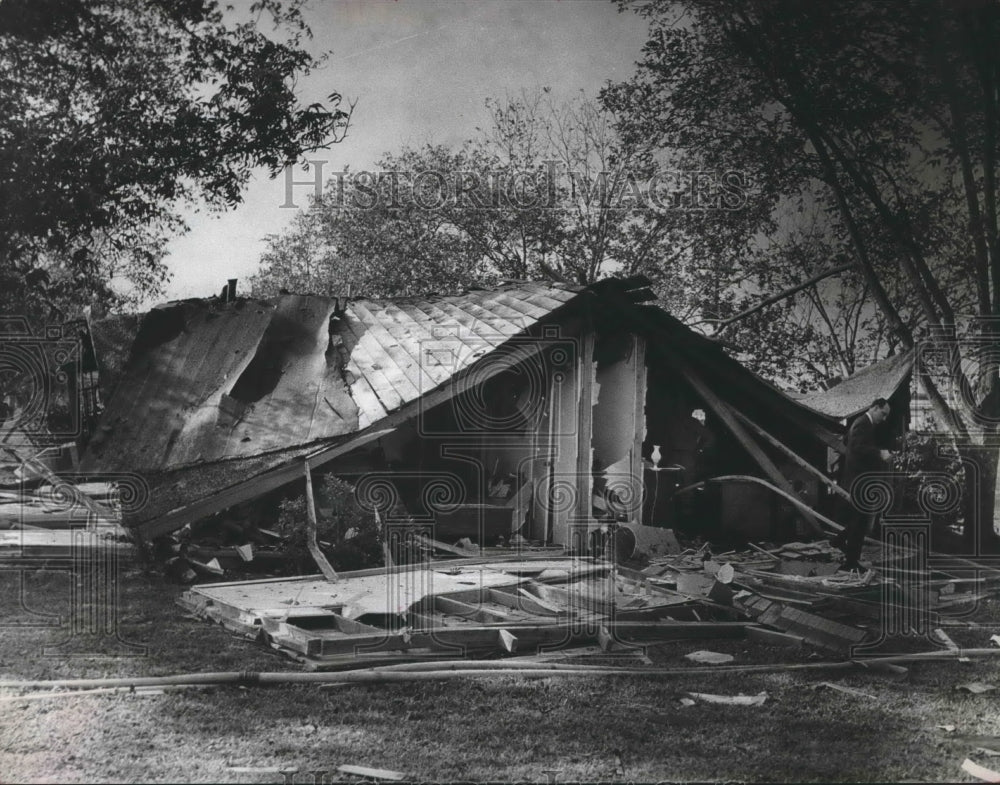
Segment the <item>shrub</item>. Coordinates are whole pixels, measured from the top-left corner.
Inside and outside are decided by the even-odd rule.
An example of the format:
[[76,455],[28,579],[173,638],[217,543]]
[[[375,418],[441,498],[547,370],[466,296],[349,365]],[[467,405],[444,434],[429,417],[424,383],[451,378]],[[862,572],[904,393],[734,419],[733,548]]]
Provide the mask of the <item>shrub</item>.
[[[380,565],[383,561],[383,533],[372,514],[361,509],[356,502],[353,485],[329,474],[315,483],[317,515],[317,538],[323,551],[336,571],[347,571]],[[291,563],[297,572],[315,572],[316,566],[306,546],[307,517],[305,494],[280,502],[277,526],[278,532],[287,537]]]

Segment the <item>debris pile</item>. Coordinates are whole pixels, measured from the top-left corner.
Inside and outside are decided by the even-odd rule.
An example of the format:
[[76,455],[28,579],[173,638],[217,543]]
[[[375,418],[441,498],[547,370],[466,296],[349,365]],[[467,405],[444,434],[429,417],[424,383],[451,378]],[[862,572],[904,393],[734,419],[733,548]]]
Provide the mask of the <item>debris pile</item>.
[[[551,655],[644,658],[646,644],[682,639],[744,638],[769,647],[805,650],[839,658],[856,656],[859,647],[878,642],[884,608],[907,601],[907,587],[871,568],[866,573],[786,574],[778,570],[786,553],[794,560],[824,565],[833,552],[827,545],[791,544],[773,552],[756,549],[711,556],[707,547],[659,559],[640,572],[610,561],[520,551],[435,561],[340,574],[336,583],[314,576],[194,586],[179,601],[192,613],[247,636],[260,639],[313,669],[338,669],[411,660]],[[947,625],[944,609],[954,603],[957,591],[968,603],[985,586],[951,577],[949,591],[930,612],[934,624]],[[700,650],[691,659],[705,663],[722,663],[725,656]],[[942,652],[953,648],[942,642]]]
[[32,485],[25,483],[0,487],[0,559],[63,559],[71,557],[75,549],[84,549],[97,547],[125,549],[129,547],[127,533],[120,523],[120,491],[115,483],[99,482],[72,484],[55,479]]

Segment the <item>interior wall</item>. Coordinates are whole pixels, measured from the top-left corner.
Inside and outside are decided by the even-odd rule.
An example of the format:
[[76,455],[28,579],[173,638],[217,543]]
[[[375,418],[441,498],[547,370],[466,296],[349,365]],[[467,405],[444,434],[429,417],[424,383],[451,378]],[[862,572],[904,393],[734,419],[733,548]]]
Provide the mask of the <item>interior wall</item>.
[[606,488],[610,493],[608,514],[612,517],[626,516],[630,520],[637,521],[642,517],[638,502],[642,497],[643,478],[642,473],[641,447],[645,432],[645,396],[646,374],[643,337],[625,333],[614,333],[600,336],[595,352],[596,369],[593,397],[592,467],[595,497],[601,496]]
[[636,379],[635,356],[632,336],[619,334],[614,336],[602,337],[597,348],[597,361],[596,382],[594,388],[594,418],[592,443],[595,469],[618,473],[629,473],[632,468],[632,453],[634,444]]
[[576,471],[578,452],[578,440],[581,379],[580,357],[574,357],[562,367],[553,367],[549,369],[550,408],[548,418],[550,428],[548,450],[553,456],[551,463],[551,473],[544,478],[536,498],[546,510],[551,541],[556,544],[569,544],[570,535],[569,530],[571,520],[575,514],[577,499]]

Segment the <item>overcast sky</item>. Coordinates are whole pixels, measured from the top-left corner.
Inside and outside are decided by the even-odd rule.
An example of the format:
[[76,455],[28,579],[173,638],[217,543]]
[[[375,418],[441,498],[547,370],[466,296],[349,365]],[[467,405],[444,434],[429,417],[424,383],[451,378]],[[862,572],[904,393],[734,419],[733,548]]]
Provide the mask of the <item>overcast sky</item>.
[[[619,13],[614,3],[600,0],[313,0],[308,17],[314,33],[313,49],[333,53],[326,67],[300,82],[303,100],[321,100],[334,90],[358,101],[349,135],[344,142],[309,157],[325,160],[325,173],[348,166],[354,170],[369,168],[385,152],[395,151],[407,144],[439,143],[456,144],[474,135],[476,126],[484,124],[484,99],[540,87],[550,87],[555,101],[575,96],[582,89],[592,98],[607,81],[625,79],[632,73],[647,32],[643,21],[633,13]],[[250,183],[242,207],[221,215],[189,214],[190,232],[171,243],[168,265],[173,274],[165,299],[208,296],[219,292],[228,277],[245,279],[256,271],[265,235],[281,232],[296,211],[279,207],[285,201],[283,177],[273,181],[261,174]],[[309,187],[294,188],[296,203],[305,204]],[[296,180],[311,176],[297,171]]]

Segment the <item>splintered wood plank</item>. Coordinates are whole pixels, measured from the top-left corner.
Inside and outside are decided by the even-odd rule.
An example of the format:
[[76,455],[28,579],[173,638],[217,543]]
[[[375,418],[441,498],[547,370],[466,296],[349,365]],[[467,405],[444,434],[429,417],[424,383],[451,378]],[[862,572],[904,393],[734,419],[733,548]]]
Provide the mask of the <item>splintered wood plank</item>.
[[636,622],[624,621],[605,622],[604,626],[617,639],[636,641],[717,638],[745,638],[747,627],[754,626],[752,622],[738,621],[717,622],[711,621],[683,621],[665,620],[663,621],[640,621]]
[[406,775],[400,772],[363,766],[345,764],[338,766],[338,771],[344,774],[354,775],[376,780],[383,780],[400,781],[405,779]]
[[[429,631],[418,631],[403,633],[386,633],[378,635],[347,635],[315,631],[304,653],[311,655],[322,655],[355,652],[368,652],[428,648],[436,651],[461,649],[498,650],[500,645],[497,626],[471,626],[448,628],[439,627]],[[505,629],[517,637],[524,651],[526,646],[547,643],[561,643],[572,638],[574,631],[564,625],[551,625],[529,626],[505,625]]]
[[849,650],[851,646],[861,643],[866,637],[866,631],[836,622],[793,608],[775,603],[758,617],[757,622],[801,637],[813,645],[839,652]]
[[441,612],[474,619],[484,623],[510,621],[510,616],[508,614],[463,602],[444,596],[437,595],[433,599],[435,609]]
[[578,591],[570,591],[565,588],[538,583],[531,583],[527,589],[547,603],[558,606],[559,605],[583,610],[602,615],[606,615],[614,612],[614,605],[596,597],[591,594]]
[[814,476],[835,494],[850,502],[851,497],[849,493],[825,474],[799,455],[793,450],[762,427],[737,409],[732,409],[733,414],[745,425],[755,433],[784,454],[797,465]]
[[799,649],[805,643],[805,639],[799,636],[773,630],[759,626],[751,626],[746,628],[746,634],[748,639],[752,640],[765,645],[786,648]]
[[503,649],[509,653],[516,653],[518,640],[512,633],[505,629],[500,629],[498,632],[500,644]]
[[286,633],[272,636],[276,643],[310,656],[323,656],[352,653],[364,654],[415,649],[428,649],[436,651],[451,651],[466,649],[501,651],[512,645],[522,654],[540,645],[566,645],[574,641],[596,640],[602,625],[615,640],[648,642],[666,640],[711,638],[736,638],[744,636],[750,622],[686,622],[668,621],[646,622],[612,622],[600,617],[593,617],[584,623],[536,625],[532,624],[506,624],[502,626],[437,626],[430,630],[349,635],[333,630],[302,630],[286,624]]
[[684,377],[703,401],[726,426],[730,432],[775,485],[788,492],[794,493],[791,483],[777,468],[771,460],[738,423],[736,418],[729,406],[719,398],[692,368],[678,358],[676,359]]
[[442,620],[439,614],[422,612],[410,609],[407,614],[407,620],[409,625],[415,629],[432,629],[442,625]]
[[557,617],[568,613],[569,610],[544,601],[522,588],[518,588],[518,592],[516,596],[500,590],[490,589],[490,597],[497,602],[533,615],[549,617]]

